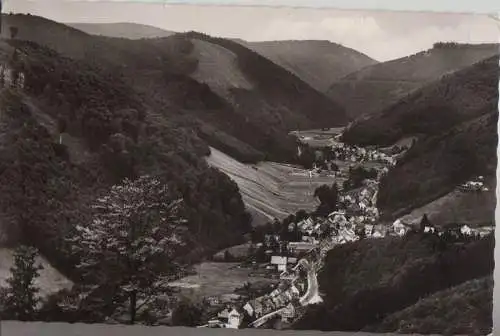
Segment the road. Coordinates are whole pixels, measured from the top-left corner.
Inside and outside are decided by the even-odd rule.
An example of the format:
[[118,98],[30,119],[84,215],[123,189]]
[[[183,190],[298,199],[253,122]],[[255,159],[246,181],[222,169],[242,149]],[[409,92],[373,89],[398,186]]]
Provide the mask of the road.
[[307,272],[307,288],[306,293],[298,300],[302,306],[307,305],[313,303],[317,303],[322,301],[319,295],[319,287],[316,272],[314,265],[311,265],[306,259],[300,259],[303,265]]
[[285,311],[286,308],[282,308],[267,314],[254,321],[250,324],[249,323],[249,327],[254,327],[252,328],[258,327],[262,325],[277,315],[278,315]]

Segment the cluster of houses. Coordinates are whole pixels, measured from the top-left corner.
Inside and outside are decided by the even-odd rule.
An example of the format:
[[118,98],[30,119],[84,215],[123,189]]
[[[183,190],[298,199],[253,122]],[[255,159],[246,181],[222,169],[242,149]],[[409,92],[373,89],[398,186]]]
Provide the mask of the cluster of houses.
[[466,192],[470,192],[487,191],[489,190],[487,186],[485,185],[483,176],[479,176],[476,178],[468,181],[462,184],[458,187],[460,191]]
[[382,152],[375,149],[369,149],[361,147],[348,145],[341,142],[334,138],[331,144],[332,151],[333,151],[337,160],[345,161],[350,162],[375,162],[386,163],[392,166],[396,165],[396,159],[392,156],[388,154]]
[[[423,229],[423,233],[437,233],[438,236],[442,236],[444,234],[448,234],[457,238],[461,235],[468,237],[483,237],[491,233],[493,229],[492,227],[472,228],[466,225],[448,227],[443,230],[438,230],[435,226],[429,223],[418,229]],[[402,236],[410,231],[415,230],[418,225],[419,224],[415,222],[411,223],[405,222],[398,218],[391,226],[391,232],[397,235]]]
[[[321,268],[322,258],[334,246],[361,239],[362,234],[365,238],[382,238],[389,234],[398,236],[402,236],[415,228],[415,224],[406,223],[401,220],[397,220],[389,227],[378,224],[379,214],[376,204],[378,188],[378,181],[366,180],[362,188],[339,194],[338,210],[331,213],[325,217],[310,217],[289,225],[289,231],[298,230],[301,234],[301,241],[279,243],[280,248],[276,251],[271,251],[269,268],[279,273],[280,285],[270,293],[258,298],[247,302],[238,308],[234,307],[225,310],[219,314],[216,320],[211,321],[211,324],[231,328],[239,328],[245,315],[253,321],[257,320],[272,313],[278,313],[284,321],[293,320],[300,303],[299,297],[307,290],[306,278],[300,270],[301,263],[299,259],[305,255],[314,259],[310,262]],[[337,159],[356,162],[369,161],[380,161],[388,166],[396,164],[395,158],[379,151],[347,146],[336,142],[331,146],[337,155]],[[460,235],[477,235],[478,231],[463,225],[460,229]],[[437,232],[436,228],[429,223],[424,229],[425,232]],[[484,186],[481,179],[477,181],[470,181],[469,186]],[[389,171],[386,167],[378,170],[378,179]],[[278,236],[273,238],[280,240]]]

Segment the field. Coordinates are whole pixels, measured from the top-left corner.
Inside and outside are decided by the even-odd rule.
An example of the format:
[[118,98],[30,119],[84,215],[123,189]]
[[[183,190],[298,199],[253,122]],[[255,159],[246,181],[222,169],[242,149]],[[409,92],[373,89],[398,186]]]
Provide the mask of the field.
[[307,210],[313,210],[319,204],[313,195],[316,188],[324,184],[332,184],[336,178],[327,174],[309,176],[309,172],[303,169],[283,164],[271,162],[262,162],[255,165],[246,165],[211,147],[211,154],[207,159],[207,163],[225,173],[238,184],[244,201],[254,217],[254,226],[276,218],[281,219],[302,209]]
[[258,282],[260,283],[265,282],[272,283],[276,281],[268,278],[250,276],[252,270],[248,268],[238,268],[239,263],[227,263],[205,262],[195,266],[196,275],[189,275],[170,284],[173,287],[180,288],[181,293],[189,297],[194,300],[199,300],[205,297],[232,294],[236,288],[242,287],[245,282],[255,283]]
[[322,147],[326,146],[331,145],[331,140],[334,136],[338,135],[343,131],[343,127],[341,128],[329,128],[324,130],[318,129],[299,131],[294,131],[290,133],[298,137],[301,142],[307,144],[312,147]]
[[451,223],[464,224],[470,227],[478,227],[491,226],[494,221],[494,214],[496,202],[495,189],[495,185],[489,184],[489,191],[483,192],[470,192],[468,193],[455,190],[444,196],[419,208],[415,209],[410,213],[400,218],[405,222],[412,222],[419,221],[425,213],[431,222],[437,226],[444,226]]
[[[40,273],[40,277],[36,280],[36,284],[40,289],[40,293],[42,297],[56,292],[64,288],[70,288],[73,284],[55,269],[43,258],[39,258],[38,261],[44,268]],[[6,286],[6,281],[11,275],[10,269],[13,264],[13,250],[5,248],[0,248],[0,287]]]

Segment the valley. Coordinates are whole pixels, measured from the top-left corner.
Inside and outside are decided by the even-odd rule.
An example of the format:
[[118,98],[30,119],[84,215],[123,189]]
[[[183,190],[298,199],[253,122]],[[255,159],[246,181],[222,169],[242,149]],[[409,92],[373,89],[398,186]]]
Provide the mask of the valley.
[[[396,60],[378,61],[358,51],[330,41],[317,40],[249,41],[190,30],[181,32],[133,23],[97,24],[65,24],[32,14],[2,14],[0,63],[0,318],[73,323],[118,323],[240,329],[256,328],[361,332],[368,331],[487,335],[491,330],[491,301],[495,211],[498,84],[498,44],[435,42],[432,48]],[[33,299],[17,295],[21,287],[26,292],[40,290],[41,301],[33,308]],[[38,276],[32,267],[39,262],[44,267]],[[435,318],[426,312],[451,310]],[[458,307],[468,307],[467,314],[461,314]]]

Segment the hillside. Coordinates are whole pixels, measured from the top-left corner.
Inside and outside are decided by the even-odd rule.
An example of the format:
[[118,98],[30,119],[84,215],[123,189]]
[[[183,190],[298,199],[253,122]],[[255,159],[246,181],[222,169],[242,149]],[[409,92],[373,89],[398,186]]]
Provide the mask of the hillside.
[[476,117],[497,106],[498,96],[498,80],[499,76],[498,55],[485,60],[435,81],[408,95],[396,103],[378,113],[359,119],[346,130],[343,137],[344,141],[364,145],[389,145],[404,137],[424,134],[429,135],[441,133],[459,123]]
[[287,134],[291,129],[344,125],[347,121],[343,108],[320,93],[291,73],[258,54],[233,41],[212,37],[197,33],[178,34],[165,38],[137,40],[118,39],[106,37],[92,36],[58,23],[41,18],[27,15],[6,15],[4,19],[4,26],[21,26],[17,39],[28,39],[47,46],[66,56],[87,61],[100,68],[112,69],[137,91],[151,108],[167,117],[169,121],[190,128],[211,145],[243,161],[256,161],[268,158],[277,161],[291,161],[295,153],[295,140]]
[[[165,118],[151,110],[126,82],[115,74],[98,69],[86,62],[66,58],[47,48],[31,42],[9,40],[2,50],[5,55],[11,54],[13,48],[17,49],[17,59],[3,59],[3,64],[23,73],[25,80],[24,89],[3,88],[1,94],[2,101],[0,155],[1,160],[0,207],[3,230],[8,233],[10,245],[22,242],[34,244],[55,267],[74,279],[79,279],[73,268],[75,261],[70,258],[64,238],[75,225],[89,220],[90,205],[113,185],[126,177],[132,178],[145,174],[154,174],[170,186],[174,193],[183,198],[185,203],[184,215],[189,222],[190,238],[184,258],[198,259],[221,248],[241,242],[242,237],[250,228],[250,221],[236,184],[225,175],[207,165],[202,157],[209,153],[209,148],[191,130],[172,126]],[[65,132],[72,140],[58,145],[58,125],[65,125]],[[86,153],[76,159],[75,153]]]
[[471,193],[454,190],[447,194],[433,201],[415,209],[400,218],[404,223],[417,223],[421,220],[424,213],[432,223],[438,227],[445,227],[452,224],[466,225],[470,227],[488,227],[494,225],[494,215],[496,204],[496,188],[495,177],[491,176],[490,180],[485,182],[489,189],[487,192]]
[[69,26],[82,31],[88,34],[119,38],[138,39],[146,38],[167,37],[176,33],[174,32],[162,29],[152,26],[134,23],[125,22],[121,23],[65,23]]
[[445,75],[469,66],[499,53],[499,46],[493,44],[475,45],[451,44],[441,43],[428,50],[409,56],[387,62],[383,62],[363,68],[340,79],[333,82],[327,94],[345,107],[348,115],[354,118],[379,112],[419,88],[430,82],[438,79]]
[[491,276],[466,282],[460,285],[437,293],[419,301],[414,305],[389,316],[378,326],[365,328],[365,331],[380,332],[415,333],[452,334],[483,335],[491,332],[492,321],[493,289],[493,280]]
[[[496,172],[497,123],[498,115],[496,108],[492,108],[489,112],[477,118],[463,123],[443,133],[424,140],[419,140],[381,182],[378,198],[378,205],[381,211],[381,215],[390,219],[394,219],[414,209],[425,205],[451,192],[457,185],[474,176],[483,175],[493,180]],[[471,212],[482,211],[485,217],[494,212],[495,202],[491,200],[483,203],[471,198],[461,203],[463,207],[467,206]],[[453,220],[453,211],[440,217],[443,222]],[[451,202],[458,206],[461,202],[460,198],[456,198]],[[454,206],[448,203],[447,208],[442,210],[444,214],[448,209],[452,210]],[[495,185],[491,182],[489,188],[495,191]],[[495,196],[493,192],[490,196]]]
[[332,82],[341,78],[364,67],[373,65],[379,62],[357,51],[329,41],[317,40],[287,40],[284,41],[247,42],[245,41],[240,42],[252,50],[260,54],[293,73],[317,90],[321,92],[326,92]]
[[[324,294],[324,303],[311,307],[306,314],[293,328],[298,329],[318,329],[326,331],[340,330],[349,331],[360,331],[367,327],[379,325],[387,317],[415,304],[421,299],[471,280],[491,276],[494,264],[494,237],[491,235],[479,241],[473,241],[461,246],[451,244],[439,253],[434,249],[433,236],[423,236],[419,234],[411,234],[403,238],[395,237],[386,237],[382,239],[368,239],[339,246],[329,252],[322,270],[319,275],[320,289]],[[461,314],[450,316],[450,325],[458,325],[461,321]],[[481,312],[482,318],[491,316],[491,305]],[[421,329],[412,329],[416,333],[425,333],[424,325]],[[408,318],[418,318],[419,314]],[[486,326],[491,328],[491,323]]]

